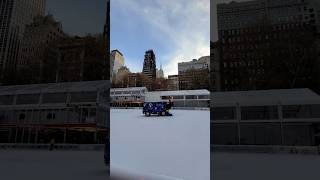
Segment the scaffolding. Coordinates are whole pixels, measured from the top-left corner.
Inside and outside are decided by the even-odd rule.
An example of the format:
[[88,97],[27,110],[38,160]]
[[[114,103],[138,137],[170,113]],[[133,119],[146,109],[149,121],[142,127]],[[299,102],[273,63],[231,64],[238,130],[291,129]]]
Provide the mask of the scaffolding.
[[0,143],[48,143],[52,138],[58,143],[103,143],[108,133],[109,123],[109,81],[90,81],[86,82],[78,82],[56,83],[10,86],[0,86]]

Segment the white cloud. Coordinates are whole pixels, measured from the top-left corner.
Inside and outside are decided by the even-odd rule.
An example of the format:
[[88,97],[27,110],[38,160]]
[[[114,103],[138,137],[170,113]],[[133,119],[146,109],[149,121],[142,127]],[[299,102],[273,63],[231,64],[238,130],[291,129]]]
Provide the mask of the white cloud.
[[147,23],[161,32],[161,37],[158,37],[162,42],[167,44],[172,50],[169,54],[165,54],[157,58],[162,62],[164,71],[166,75],[177,74],[177,62],[189,61],[195,58],[208,55],[210,54],[210,0],[152,0],[154,1],[146,0],[133,1],[131,0],[119,0],[123,7],[127,7],[127,11],[131,11],[143,19]]

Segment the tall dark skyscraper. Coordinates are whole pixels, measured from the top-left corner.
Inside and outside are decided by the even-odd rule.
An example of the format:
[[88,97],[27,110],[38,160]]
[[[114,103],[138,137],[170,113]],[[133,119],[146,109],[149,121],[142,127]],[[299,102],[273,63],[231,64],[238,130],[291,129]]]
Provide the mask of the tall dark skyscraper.
[[110,0],[106,0],[106,16],[104,28],[103,36],[105,44],[106,56],[106,64],[104,69],[105,69],[104,75],[103,79],[108,80],[110,79],[110,62],[111,64],[110,57]]
[[[110,75],[110,66],[111,62],[110,53],[110,0],[106,0],[106,17],[105,22],[103,35],[105,51],[105,59],[104,70],[102,79],[106,80],[110,80],[111,76]],[[110,177],[110,110],[109,107],[106,113],[107,121],[107,126],[106,139],[105,146],[104,159],[105,163],[108,167],[108,174]],[[109,96],[110,92],[106,95]]]
[[320,8],[310,0],[300,1],[302,0],[255,0],[257,1],[235,2],[224,4],[218,4],[217,8],[218,20],[219,48],[218,56],[220,67],[220,75],[221,89],[225,91],[244,90],[275,89],[296,88],[310,88],[314,90],[319,90],[319,63],[318,59],[319,49],[319,26]]
[[144,60],[143,69],[143,74],[144,74],[152,80],[156,79],[156,60],[155,55],[153,51],[154,50],[150,50],[146,51]]
[[6,83],[9,84],[13,81],[12,77],[14,74],[15,68],[17,61],[20,44],[24,33],[25,25],[32,23],[34,17],[45,14],[45,0],[30,0],[26,1],[18,0],[3,0],[0,4],[0,21],[0,84]]

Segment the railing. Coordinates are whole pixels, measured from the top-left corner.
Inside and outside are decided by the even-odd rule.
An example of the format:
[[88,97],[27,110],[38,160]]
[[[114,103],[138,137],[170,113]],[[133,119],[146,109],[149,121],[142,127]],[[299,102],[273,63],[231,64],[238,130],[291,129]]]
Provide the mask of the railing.
[[[172,107],[173,110],[200,110],[209,111],[210,109],[211,108],[201,107]],[[141,109],[144,107],[111,107],[111,109]]]
[[[64,150],[83,151],[98,151],[103,150],[105,145],[103,144],[54,144],[54,150]],[[50,144],[0,144],[0,150],[9,150],[13,149],[18,150],[49,150],[51,146]]]
[[267,153],[282,154],[280,153],[289,154],[308,154],[312,155],[319,154],[320,156],[320,146],[280,146],[274,145],[276,146],[270,145],[211,145],[211,151],[217,152],[221,152],[242,153]]
[[[260,145],[211,145],[211,151],[216,152],[240,153],[257,153],[280,154],[294,154],[315,155],[320,155],[320,146],[282,146]],[[105,146],[104,144],[54,144],[54,150],[73,151],[103,151]],[[0,144],[0,150],[49,150],[51,145],[49,144]]]

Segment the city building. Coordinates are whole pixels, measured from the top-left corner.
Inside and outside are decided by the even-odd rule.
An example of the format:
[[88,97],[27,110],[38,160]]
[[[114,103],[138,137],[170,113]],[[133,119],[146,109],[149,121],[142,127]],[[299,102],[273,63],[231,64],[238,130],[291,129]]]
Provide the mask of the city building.
[[180,90],[202,89],[209,89],[209,79],[210,73],[209,75],[210,65],[210,56],[206,56],[199,58],[199,60],[195,59],[189,62],[186,62],[178,63],[179,87]]
[[116,75],[117,74],[119,69],[123,66],[124,66],[125,62],[123,54],[118,50],[112,50],[111,52],[110,61],[111,65],[110,63],[110,79],[112,80],[114,75],[115,77]]
[[128,76],[128,81],[129,87],[140,87],[138,84],[142,83],[138,81],[140,81],[139,74],[140,73],[129,73]]
[[[105,52],[104,51],[105,56],[105,60],[103,64],[102,79],[105,80],[112,80],[110,76],[110,32],[110,0],[105,0],[106,4],[106,12],[105,23],[103,33],[104,48]],[[109,167],[110,167],[110,125],[109,127],[109,132],[108,130],[106,136],[105,155],[104,160],[106,165]],[[107,172],[109,176],[110,174],[110,168],[108,168]],[[108,111],[107,114],[108,117],[110,117],[110,111]]]
[[58,43],[65,35],[62,29],[62,23],[55,21],[52,15],[48,15],[46,16],[37,16],[31,24],[26,25],[20,47],[20,51],[18,60],[17,65],[17,79],[18,83],[28,84],[33,83],[40,83],[45,79],[44,74],[45,66],[44,62],[47,57],[48,49]]
[[215,92],[211,94],[211,144],[226,145],[275,145],[298,146],[311,146],[320,144],[320,96],[309,89],[279,89],[277,90],[265,90],[243,91]]
[[316,2],[311,0],[256,0],[254,1],[225,3],[217,5],[219,46],[220,70],[221,91],[228,91],[270,89],[297,88],[309,88],[318,91],[320,90],[318,54],[320,50],[319,41],[319,25],[320,9]]
[[106,6],[105,10],[106,14],[105,17],[105,21],[103,33],[103,37],[105,53],[105,60],[103,66],[104,66],[103,70],[104,70],[102,74],[102,79],[105,80],[112,80],[112,79],[110,75],[110,62],[111,62],[109,54],[110,54],[110,0],[105,0],[105,4]]
[[109,127],[109,94],[110,92],[109,81],[91,81],[87,82],[74,82],[60,83],[38,84],[26,85],[4,86],[0,86],[0,143],[49,143],[53,137],[56,143],[75,143],[79,144],[96,143],[104,143]]
[[160,65],[160,69],[157,69],[156,72],[156,78],[164,78],[164,73],[162,67],[162,65]]
[[168,78],[168,90],[171,91],[179,90],[179,76],[177,75],[169,75]]
[[32,23],[34,17],[39,16],[44,16],[45,12],[45,0],[34,0],[30,1],[12,0],[6,0],[0,2],[0,38],[0,84],[11,84],[14,82],[15,68],[17,62],[19,51],[20,43],[23,37],[24,30],[26,25]]
[[211,56],[210,63],[210,91],[212,92],[217,91],[221,91],[220,66],[220,56],[219,51],[220,45],[219,47],[219,42],[211,42],[210,44],[211,48],[210,53],[211,53],[210,58]]
[[210,65],[210,56],[205,56],[203,57],[202,57],[197,60],[198,59],[193,59],[193,60],[188,62],[184,62],[178,63],[178,72],[182,72],[192,69],[209,69]]
[[100,36],[93,37],[89,36],[85,37],[65,37],[55,45],[57,46],[52,47],[47,54],[48,58],[45,59],[44,63],[46,66],[44,75],[46,82],[63,82],[84,81],[101,80],[104,78],[106,70],[105,71],[106,66],[105,65],[107,60],[105,58],[105,53],[98,50],[104,45],[100,43]]
[[221,3],[217,5],[218,24],[219,38],[221,35],[221,30],[229,30],[234,29],[234,34],[237,34],[235,30],[237,29],[246,28],[255,24],[258,25],[262,22],[266,22],[270,24],[279,24],[277,25],[286,24],[297,23],[314,24],[319,25],[319,3],[315,0],[254,0],[252,1],[245,1],[239,2]]
[[143,65],[143,69],[142,73],[146,75],[146,76],[150,78],[148,79],[155,80],[156,78],[156,58],[153,50],[149,50],[145,52],[144,62]]
[[129,87],[130,84],[128,83],[132,83],[134,82],[130,82],[129,76],[131,73],[129,69],[125,66],[122,66],[118,71],[116,75],[114,75],[112,83],[112,88],[124,88]]
[[117,72],[117,76],[116,74],[117,80],[123,80],[124,78],[128,78],[128,73],[129,75],[130,71],[126,66],[122,66],[122,68],[121,66]]

